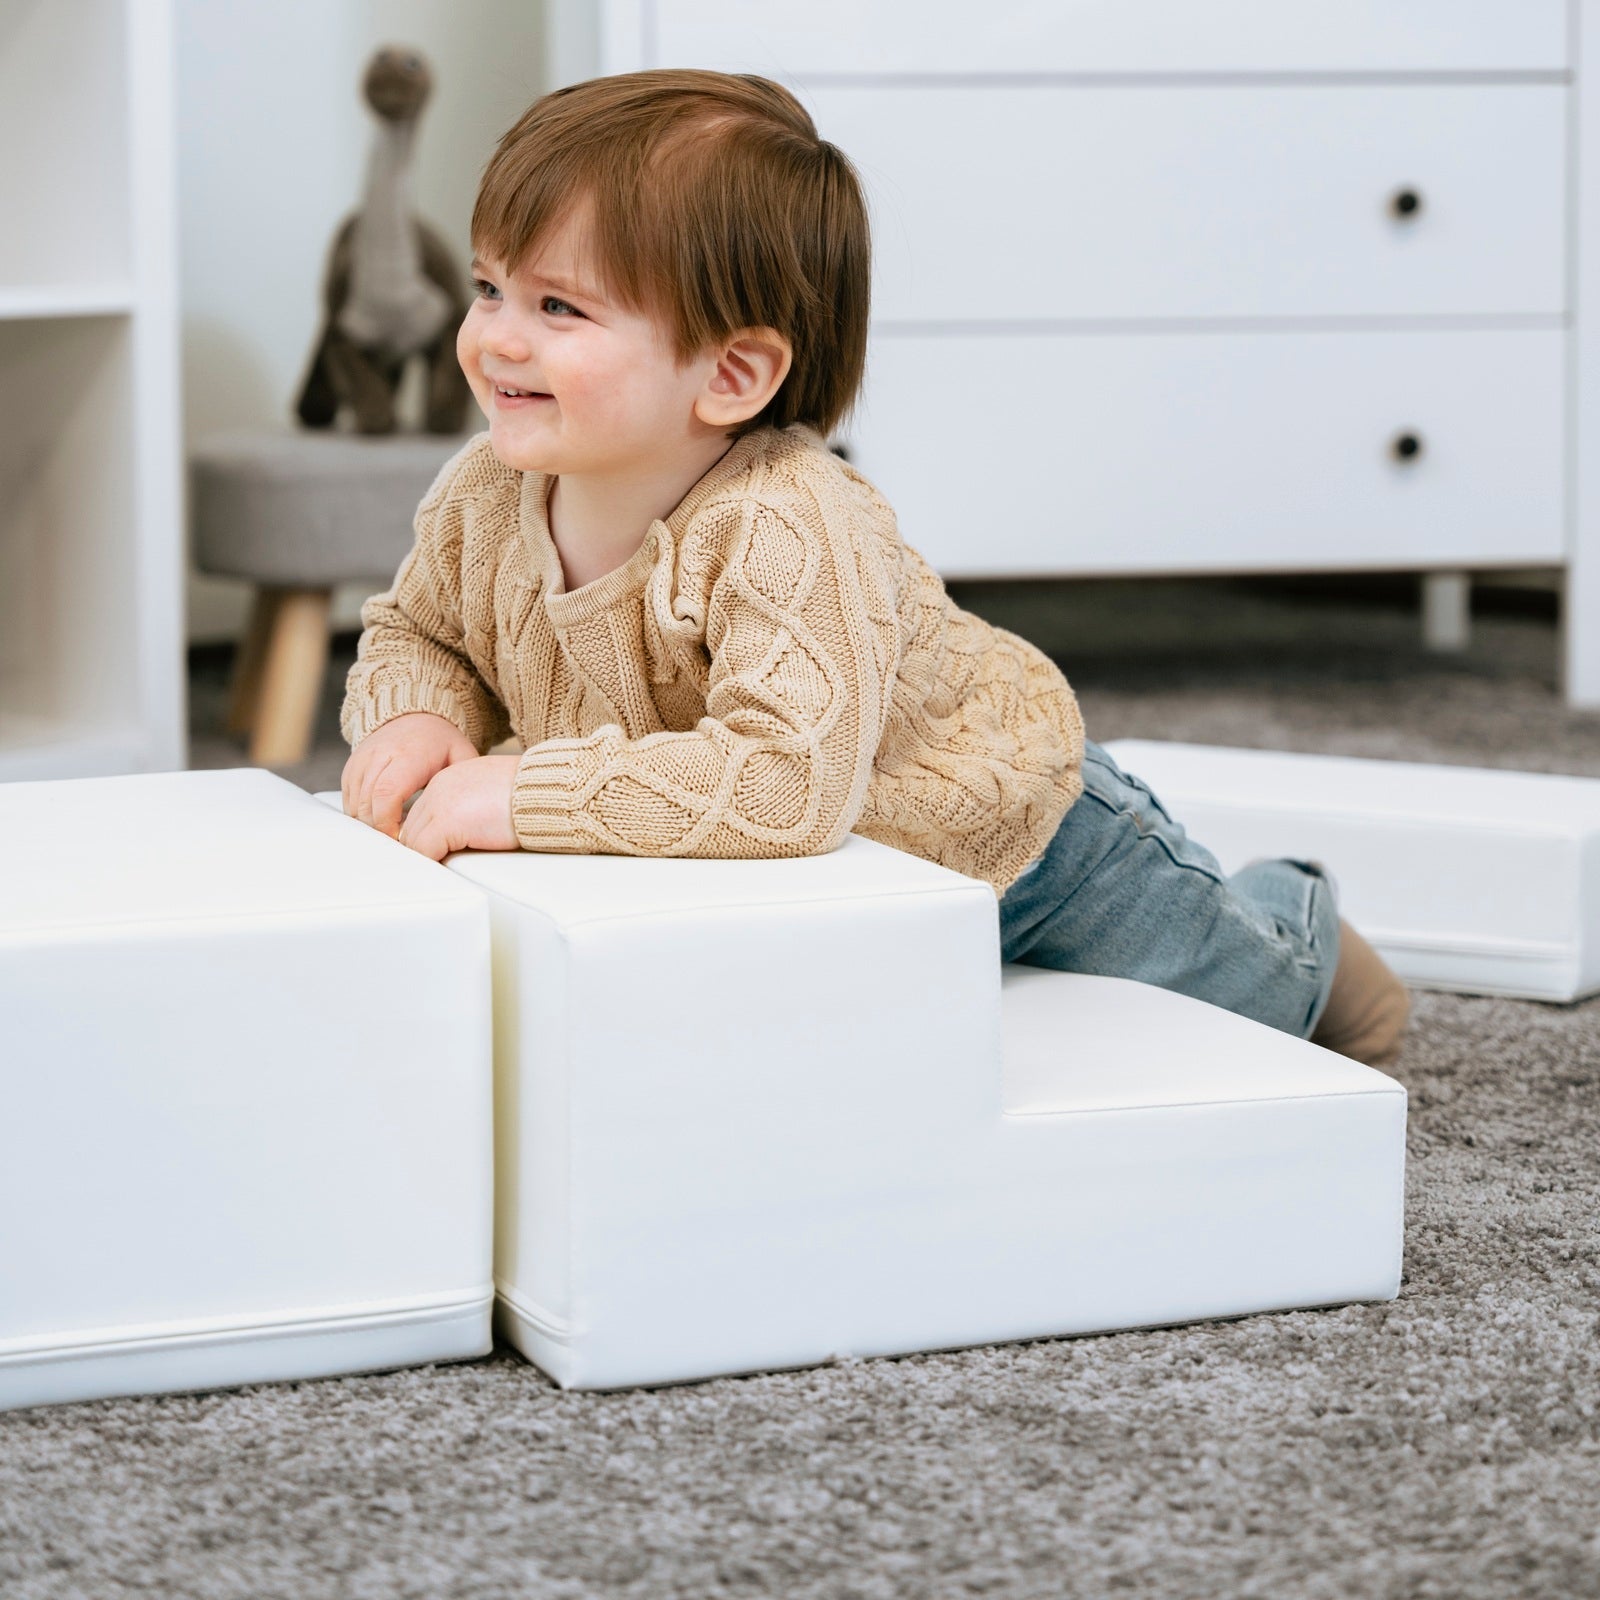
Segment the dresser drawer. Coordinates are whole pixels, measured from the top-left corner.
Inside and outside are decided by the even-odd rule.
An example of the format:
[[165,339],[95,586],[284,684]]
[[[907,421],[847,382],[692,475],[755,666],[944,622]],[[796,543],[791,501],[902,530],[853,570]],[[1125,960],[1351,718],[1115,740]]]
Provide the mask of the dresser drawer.
[[[848,435],[854,461],[896,507],[902,536],[947,577],[1110,573],[1326,570],[1555,563],[1563,560],[1563,334],[1558,331],[1480,331],[874,336],[862,407]],[[1395,455],[1395,440],[1409,431],[1421,446],[1408,460]]]
[[1032,72],[1079,73],[1305,71],[1557,70],[1567,66],[1566,0],[1296,0],[1048,0],[992,0],[981,6],[950,0],[808,0],[804,6],[712,0],[637,0],[636,22],[647,42],[647,64],[690,65],[792,78],[825,74]]
[[[1459,85],[1079,87],[1034,84],[1014,87],[827,86],[807,95],[821,133],[850,155],[867,187],[873,220],[875,320],[992,324],[1034,320],[1559,313],[1565,306],[1566,87],[1558,85]],[[1396,214],[1394,197],[1409,189],[1420,203],[1409,215]]]

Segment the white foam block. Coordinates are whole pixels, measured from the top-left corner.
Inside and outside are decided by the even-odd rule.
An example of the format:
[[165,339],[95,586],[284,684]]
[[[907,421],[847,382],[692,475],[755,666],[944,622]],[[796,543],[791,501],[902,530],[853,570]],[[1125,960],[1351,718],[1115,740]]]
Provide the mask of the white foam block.
[[0,1406],[311,1376],[478,1355],[490,1348],[491,1080],[488,917],[481,892],[264,770],[242,770],[0,784]]
[[1406,1092],[1383,1074],[1219,1009],[1139,984],[1000,964],[997,905],[989,885],[854,835],[823,857],[754,861],[464,852],[449,865],[488,894],[493,918],[497,1095],[497,1286],[505,1335],[564,1386],[612,1388],[879,1355],[1394,1296],[1400,1280]]
[[1578,777],[1121,739],[1105,746],[1120,766],[1146,783],[1168,812],[1231,873],[1259,856],[1319,859],[1337,882],[1342,911],[1406,982],[1421,987],[1567,1002],[1600,991],[1600,781]]

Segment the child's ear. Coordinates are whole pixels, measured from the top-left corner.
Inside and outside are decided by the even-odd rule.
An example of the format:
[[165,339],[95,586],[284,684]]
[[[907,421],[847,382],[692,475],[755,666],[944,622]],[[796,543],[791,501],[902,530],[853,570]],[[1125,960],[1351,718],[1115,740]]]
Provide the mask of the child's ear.
[[695,414],[708,425],[719,427],[740,423],[760,413],[778,390],[792,365],[792,348],[788,339],[772,328],[747,329],[732,337],[717,351],[713,368],[695,405]]

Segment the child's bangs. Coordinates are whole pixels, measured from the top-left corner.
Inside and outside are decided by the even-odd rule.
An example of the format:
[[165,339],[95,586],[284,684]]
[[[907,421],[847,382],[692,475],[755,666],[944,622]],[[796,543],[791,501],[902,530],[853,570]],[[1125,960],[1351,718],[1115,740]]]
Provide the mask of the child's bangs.
[[579,280],[608,302],[625,303],[625,286],[607,266],[608,255],[599,243],[609,231],[599,213],[605,191],[593,173],[574,172],[571,162],[551,159],[493,166],[484,179],[472,217],[471,238],[474,251],[493,258],[509,273],[517,273],[538,259],[547,244],[569,220],[575,222],[573,268]]

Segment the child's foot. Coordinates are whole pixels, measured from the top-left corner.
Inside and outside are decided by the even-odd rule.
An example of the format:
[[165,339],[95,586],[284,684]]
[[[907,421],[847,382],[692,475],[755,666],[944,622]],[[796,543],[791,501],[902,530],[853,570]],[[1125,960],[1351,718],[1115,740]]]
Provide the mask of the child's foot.
[[1408,991],[1373,948],[1349,924],[1341,918],[1339,956],[1328,1001],[1311,1037],[1311,1041],[1375,1067],[1384,1068],[1397,1060],[1410,1009]]

